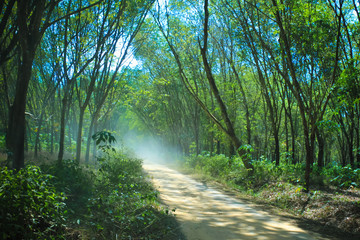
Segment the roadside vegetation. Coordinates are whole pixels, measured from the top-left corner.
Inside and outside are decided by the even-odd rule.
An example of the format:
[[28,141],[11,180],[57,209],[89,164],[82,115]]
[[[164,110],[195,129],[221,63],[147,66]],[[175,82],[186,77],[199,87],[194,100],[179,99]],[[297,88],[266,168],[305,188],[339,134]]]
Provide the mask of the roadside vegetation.
[[150,183],[148,178],[142,169],[142,160],[127,155],[121,152],[115,153],[111,152],[98,159],[98,164],[84,167],[72,160],[66,160],[59,163],[54,162],[40,165],[42,166],[28,165],[17,173],[4,167],[1,168],[0,183],[0,212],[1,222],[0,227],[1,239],[174,239],[178,230],[171,210],[162,207],[158,200],[158,193]]
[[349,165],[344,167],[334,163],[320,169],[314,165],[312,177],[312,184],[309,192],[304,188],[305,184],[304,175],[305,165],[300,163],[296,164],[288,163],[284,158],[278,166],[273,162],[263,158],[259,160],[253,160],[254,170],[253,174],[248,174],[238,157],[229,158],[224,155],[217,155],[211,156],[207,152],[199,155],[194,155],[187,157],[182,165],[184,171],[196,175],[206,181],[216,181],[234,190],[238,191],[241,196],[262,204],[271,205],[308,220],[312,220],[339,231],[351,234],[360,234],[360,169],[354,169]]
[[[148,137],[157,142],[164,155],[189,156],[185,164],[187,168],[223,182],[256,198],[287,210],[308,219],[312,219],[349,232],[359,232],[360,102],[360,1],[259,0],[177,1],[143,0],[130,1],[100,0],[5,0],[0,3],[0,175],[1,227],[0,238],[41,238],[45,235],[56,239],[80,236],[91,239],[152,238],[168,239],[166,225],[162,223],[169,211],[161,208],[157,201],[157,193],[146,181],[141,169],[141,160],[111,150],[112,132],[130,147],[151,146],[147,158],[156,150],[151,144],[138,144]],[[47,154],[53,156],[44,164],[40,164],[39,158]],[[105,152],[100,158],[96,153],[99,149]]]

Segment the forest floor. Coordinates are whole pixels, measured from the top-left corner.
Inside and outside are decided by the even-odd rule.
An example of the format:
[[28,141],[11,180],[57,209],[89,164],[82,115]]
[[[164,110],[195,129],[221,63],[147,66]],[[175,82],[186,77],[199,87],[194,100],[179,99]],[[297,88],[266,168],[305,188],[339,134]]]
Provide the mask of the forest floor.
[[[175,215],[180,224],[183,233],[188,240],[215,239],[360,239],[358,234],[353,234],[341,230],[342,224],[347,226],[353,223],[338,223],[339,216],[326,224],[318,220],[318,215],[326,212],[333,211],[342,214],[352,207],[349,198],[355,198],[360,201],[357,191],[335,195],[341,200],[342,206],[327,205],[325,200],[331,198],[330,193],[319,195],[318,201],[307,202],[307,215],[298,216],[271,205],[268,200],[274,197],[275,193],[269,190],[263,200],[242,194],[231,188],[202,177],[193,178],[162,165],[145,162],[143,167],[152,177],[152,181],[159,191],[162,202],[170,208],[175,210]],[[355,221],[359,218],[344,217],[350,221]],[[335,224],[341,224],[334,228]]]

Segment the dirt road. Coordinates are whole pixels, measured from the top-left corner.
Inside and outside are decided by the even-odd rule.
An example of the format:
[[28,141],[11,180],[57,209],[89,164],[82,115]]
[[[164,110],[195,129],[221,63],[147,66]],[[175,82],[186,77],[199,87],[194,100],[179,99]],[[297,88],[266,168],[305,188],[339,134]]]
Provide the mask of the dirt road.
[[144,163],[144,168],[153,177],[152,181],[159,191],[161,200],[171,209],[176,208],[175,214],[177,219],[180,223],[182,231],[188,240],[226,240],[251,239],[268,240],[272,239],[276,240],[285,239],[324,239],[311,233],[311,234],[275,216],[272,216],[266,212],[256,209],[241,201],[223,193],[202,183],[196,181],[185,175],[171,169],[163,165],[148,163]]

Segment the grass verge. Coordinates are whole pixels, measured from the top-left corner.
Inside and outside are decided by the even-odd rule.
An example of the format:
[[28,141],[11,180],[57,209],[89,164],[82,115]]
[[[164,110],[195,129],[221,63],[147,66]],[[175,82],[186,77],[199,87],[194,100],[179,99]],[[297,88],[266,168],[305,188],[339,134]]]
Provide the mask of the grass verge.
[[182,165],[183,171],[191,174],[202,181],[214,181],[234,191],[235,190],[240,197],[262,205],[275,207],[278,211],[285,212],[305,222],[309,223],[307,229],[316,228],[322,233],[329,234],[341,238],[345,236],[348,239],[359,239],[360,235],[360,190],[356,186],[360,177],[360,171],[356,169],[354,170],[348,166],[344,168],[336,165],[330,166],[321,170],[314,168],[311,190],[308,194],[304,190],[302,177],[305,168],[301,165],[281,164],[280,166],[276,166],[271,162],[264,159],[258,161],[254,161],[255,170],[253,176],[247,176],[244,168],[240,160],[236,158],[230,159],[222,155],[213,156],[205,155],[187,157]]
[[0,208],[1,222],[0,227],[2,234],[0,239],[122,239],[179,239],[179,227],[171,211],[161,206],[158,200],[158,193],[149,182],[142,168],[142,160],[120,153],[104,154],[96,166],[83,166],[71,160],[66,160],[60,163],[51,163],[37,167],[30,165],[25,169],[17,173],[10,171],[5,168],[1,168]]

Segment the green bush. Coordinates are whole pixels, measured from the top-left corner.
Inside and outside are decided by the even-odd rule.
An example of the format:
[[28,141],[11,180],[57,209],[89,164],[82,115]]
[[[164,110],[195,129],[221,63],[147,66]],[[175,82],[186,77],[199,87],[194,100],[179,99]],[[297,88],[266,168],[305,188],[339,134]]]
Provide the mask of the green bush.
[[87,211],[86,207],[86,203],[89,197],[93,194],[94,188],[94,183],[96,177],[94,173],[91,169],[86,169],[74,160],[64,160],[60,163],[58,163],[51,165],[45,165],[41,166],[44,172],[54,176],[52,180],[53,184],[59,192],[64,192],[67,198],[66,202],[70,209],[72,210],[69,212],[75,215],[75,217],[83,211]]
[[135,183],[142,174],[142,160],[135,158],[131,158],[121,153],[115,153],[104,156],[104,157],[99,159],[99,172],[98,177],[100,177],[102,185],[106,185],[110,189],[112,189],[118,185],[124,183],[124,181],[127,182]]
[[210,157],[204,157],[205,161],[204,160],[205,163],[203,167],[203,170],[211,176],[214,177],[226,176],[229,174],[230,170],[230,162],[229,158],[224,155],[220,154],[222,155],[217,155]]
[[64,231],[65,198],[63,194],[56,192],[51,183],[52,176],[43,174],[39,168],[34,166],[29,166],[16,173],[6,168],[1,168],[0,183],[0,239],[62,239]]
[[204,156],[200,155],[193,154],[185,158],[185,167],[186,167],[190,169],[195,169],[196,167],[201,168],[203,165],[202,161],[203,157]]
[[211,156],[208,154],[204,154],[195,155],[193,154],[185,159],[185,167],[189,168],[190,169],[195,169],[199,171],[203,171],[213,177],[226,176],[229,174],[230,170],[230,159],[224,155],[217,155]]
[[303,182],[304,168],[303,164],[296,164],[280,163],[277,167],[274,161],[270,161],[264,158],[259,159],[261,160],[256,160],[252,161],[255,170],[253,175],[248,177],[253,181],[253,185],[261,185],[265,184],[269,182],[276,182],[280,181],[298,184]]
[[88,203],[89,214],[88,221],[91,225],[97,239],[155,239],[164,239],[168,229],[163,228],[163,224],[159,223],[168,216],[167,212],[157,207],[157,200],[158,192],[154,190],[151,184],[145,179],[142,167],[142,160],[129,157],[119,153],[107,154],[104,158],[99,159],[100,165],[97,176],[98,177],[96,182],[95,193]]
[[330,184],[343,188],[348,188],[351,186],[355,187],[359,187],[360,179],[360,168],[354,169],[349,165],[348,165],[344,167],[335,163],[330,166],[331,167],[323,168],[321,174],[322,175],[328,180]]
[[298,184],[303,182],[304,168],[303,164],[295,164],[297,165],[282,163],[278,166],[273,162],[263,158],[259,160],[253,160],[252,163],[254,167],[254,171],[252,175],[248,175],[247,171],[243,165],[241,158],[237,157],[229,158],[223,155],[208,156],[210,155],[191,155],[185,159],[185,167],[205,173],[213,177],[220,177],[236,184],[244,186],[246,188],[260,187],[269,182],[276,182],[280,180],[283,181]]

